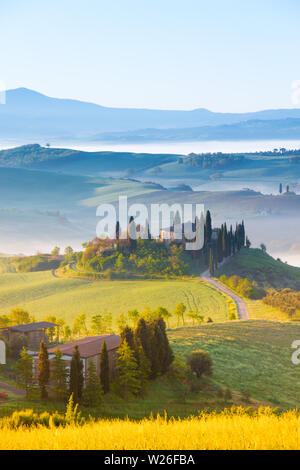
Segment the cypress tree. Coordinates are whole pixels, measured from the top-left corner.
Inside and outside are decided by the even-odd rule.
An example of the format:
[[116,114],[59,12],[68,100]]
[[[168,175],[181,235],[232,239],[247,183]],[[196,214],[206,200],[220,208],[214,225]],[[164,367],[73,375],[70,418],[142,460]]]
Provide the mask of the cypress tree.
[[206,215],[206,220],[205,225],[206,231],[205,229],[206,235],[206,242],[209,243],[210,243],[212,234],[212,228],[211,215],[209,210],[207,210]]
[[125,339],[127,342],[127,343],[132,350],[135,351],[135,347],[134,334],[133,330],[127,325],[126,325],[120,334],[121,340],[122,343]]
[[116,223],[116,240],[119,240],[120,236],[120,225],[118,220]]
[[244,222],[242,219],[241,234],[241,246],[244,247],[245,245],[245,231]]
[[166,326],[165,322],[162,317],[157,318],[159,319],[154,320],[161,333],[161,342],[160,353],[161,351],[160,359],[161,373],[163,374],[167,372],[170,366],[174,359],[174,355],[169,343],[166,331]]
[[34,387],[33,363],[33,358],[28,353],[25,347],[23,347],[23,350],[20,355],[20,358],[17,363],[16,368],[18,379],[18,383],[17,381],[18,386],[26,391],[26,398],[30,397]]
[[51,375],[50,373],[51,379],[51,384],[57,400],[61,400],[66,398],[67,394],[67,373],[66,362],[62,358],[62,352],[58,349],[56,349],[54,355],[52,362]]
[[214,275],[214,266],[213,253],[211,248],[210,250],[210,255],[209,264],[209,268],[210,276],[213,277]]
[[139,359],[138,364],[140,385],[140,393],[142,396],[146,393],[148,384],[149,378],[151,374],[151,364],[144,351],[142,347],[140,346],[138,351],[138,355]]
[[89,406],[97,406],[101,402],[102,396],[102,392],[100,380],[97,374],[96,367],[92,359],[91,358],[88,362],[87,377],[86,382],[86,386],[83,392],[83,401],[84,405]]
[[217,259],[220,264],[223,260],[222,242],[222,233],[221,229],[218,229],[217,234]]
[[230,226],[229,239],[229,256],[231,256],[233,247],[233,234],[232,225]]
[[41,398],[43,399],[47,399],[48,395],[47,387],[49,383],[50,373],[50,365],[48,356],[48,352],[46,343],[43,341],[41,341],[40,344],[39,360],[38,367],[38,383],[40,388],[41,394]]
[[104,394],[108,393],[110,388],[110,381],[109,360],[108,353],[107,349],[106,342],[104,341],[101,348],[100,357],[100,380],[103,391]]
[[227,257],[228,253],[228,240],[226,222],[223,227],[222,240],[222,248],[223,256],[226,257]]
[[74,345],[74,351],[72,356],[70,372],[70,380],[69,389],[70,395],[73,394],[74,403],[79,403],[82,397],[83,385],[84,385],[83,368],[83,364],[79,352],[78,345]]
[[137,349],[141,346],[148,360],[151,360],[151,351],[150,332],[149,327],[143,317],[138,320],[138,322],[134,333],[134,337],[135,347]]
[[121,344],[118,350],[118,353],[116,366],[118,374],[117,377],[117,383],[119,387],[121,395],[126,398],[130,394],[138,394],[141,388],[141,382],[140,382],[138,366],[136,359],[132,350],[125,339]]
[[156,377],[160,374],[161,370],[161,358],[163,354],[162,350],[163,346],[163,340],[161,331],[155,321],[153,321],[148,325],[151,330],[151,356],[150,360],[151,364],[151,377],[152,379]]

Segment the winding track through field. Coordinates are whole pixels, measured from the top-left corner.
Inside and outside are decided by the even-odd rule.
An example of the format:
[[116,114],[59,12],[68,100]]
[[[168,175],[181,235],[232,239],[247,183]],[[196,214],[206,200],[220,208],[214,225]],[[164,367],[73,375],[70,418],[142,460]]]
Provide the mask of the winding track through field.
[[202,280],[212,285],[222,292],[229,296],[235,302],[237,309],[239,317],[240,320],[249,319],[250,317],[249,311],[247,306],[243,299],[235,293],[228,288],[223,285],[216,280],[211,278],[210,274],[209,269],[205,271],[201,274],[201,275]]

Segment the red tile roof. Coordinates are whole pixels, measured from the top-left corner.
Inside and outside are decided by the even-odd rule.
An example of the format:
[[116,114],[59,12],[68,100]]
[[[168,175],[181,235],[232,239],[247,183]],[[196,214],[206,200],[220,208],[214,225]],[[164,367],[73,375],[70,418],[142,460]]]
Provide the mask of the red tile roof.
[[68,355],[72,356],[74,349],[74,347],[77,343],[79,350],[81,358],[86,358],[94,356],[100,353],[103,342],[105,341],[108,351],[118,348],[120,341],[120,336],[116,335],[103,335],[101,336],[97,336],[80,339],[71,343],[67,343],[59,346],[54,347],[48,350],[49,353],[54,353],[56,349],[59,349],[64,355]]

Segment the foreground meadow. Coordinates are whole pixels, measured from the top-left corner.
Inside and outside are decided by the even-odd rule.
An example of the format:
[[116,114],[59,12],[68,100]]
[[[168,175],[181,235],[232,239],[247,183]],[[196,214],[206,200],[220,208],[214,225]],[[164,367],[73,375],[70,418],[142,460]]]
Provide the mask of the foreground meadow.
[[145,419],[139,422],[126,420],[101,420],[80,426],[70,425],[66,427],[49,428],[45,427],[19,428],[15,430],[5,427],[0,430],[0,450],[38,450],[42,449],[57,450],[63,449],[86,450],[100,449],[109,450],[215,450],[225,449],[230,450],[236,449],[241,450],[290,450],[300,449],[300,415],[295,411],[290,411],[277,416],[269,409],[260,409],[256,414],[250,415],[240,409],[233,412],[228,410],[218,414],[202,415],[198,418],[192,418],[181,420],[168,420],[159,417],[155,419]]
[[171,345],[176,354],[186,357],[192,350],[203,349],[209,352],[213,360],[213,376],[215,380],[224,386],[232,389],[246,392],[258,400],[270,402],[278,406],[286,408],[294,408],[299,406],[300,388],[300,383],[299,379],[300,367],[293,364],[291,358],[292,350],[292,342],[300,337],[300,324],[289,322],[258,320],[248,320],[202,325],[198,327],[171,329],[168,334]]

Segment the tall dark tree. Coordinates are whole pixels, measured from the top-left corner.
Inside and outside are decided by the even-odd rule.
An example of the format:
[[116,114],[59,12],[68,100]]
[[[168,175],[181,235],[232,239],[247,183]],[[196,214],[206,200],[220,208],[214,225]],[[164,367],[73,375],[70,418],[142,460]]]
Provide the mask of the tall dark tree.
[[280,183],[279,188],[279,193],[282,194],[282,183]]
[[244,247],[245,245],[245,231],[244,220],[242,220],[241,231],[241,246]]
[[138,351],[139,346],[140,348],[141,346],[145,353],[146,357],[150,360],[151,360],[151,337],[149,328],[146,322],[142,317],[138,321],[134,334],[135,347]]
[[64,400],[67,396],[67,374],[68,376],[66,365],[66,361],[62,359],[62,352],[57,348],[54,353],[54,357],[52,361],[51,374],[51,385],[54,393],[57,400]]
[[135,347],[134,334],[133,330],[128,326],[126,325],[123,330],[122,330],[120,335],[121,337],[121,341],[122,343],[125,339],[126,340],[129,347],[134,351],[135,351]]
[[88,363],[86,383],[86,386],[83,392],[83,401],[84,405],[89,406],[97,406],[101,402],[102,394],[102,390],[99,378],[97,374],[96,366],[92,359],[89,359]]
[[30,397],[32,393],[34,388],[34,384],[35,380],[34,381],[33,366],[33,359],[31,355],[29,355],[25,347],[23,347],[23,352],[21,352],[20,357],[16,365],[16,370],[18,379],[17,383],[18,387],[24,389],[26,392],[26,398]]
[[125,339],[120,345],[118,352],[116,363],[117,375],[117,385],[119,389],[120,394],[125,398],[132,394],[137,395],[141,390],[141,384],[139,368],[136,359],[132,350]]
[[209,210],[207,210],[206,214],[205,229],[206,243],[210,243],[211,242],[212,232],[212,226],[211,215]]
[[161,373],[163,374],[167,372],[170,366],[174,359],[174,355],[169,343],[166,331],[166,326],[165,322],[162,317],[157,318],[159,319],[154,320],[155,323],[157,328],[159,328],[161,335],[160,363],[161,369]]
[[222,243],[222,233],[221,229],[218,229],[217,234],[217,260],[220,264],[223,260],[223,256]]
[[160,374],[161,370],[161,358],[163,354],[163,344],[162,346],[163,341],[162,334],[160,329],[155,321],[152,321],[149,326],[151,333],[151,356],[150,360],[151,366],[151,378],[155,378]]
[[119,240],[120,236],[120,224],[118,220],[116,223],[116,240]]
[[83,363],[80,356],[78,345],[74,345],[74,351],[72,356],[70,372],[70,378],[69,389],[70,395],[73,394],[74,403],[78,403],[81,401],[84,382],[83,369]]
[[210,250],[209,267],[210,276],[213,277],[214,275],[214,265],[213,252],[211,248]]
[[110,379],[109,364],[109,360],[106,342],[104,341],[101,348],[100,357],[100,380],[103,391],[104,394],[108,393],[110,388]]
[[223,256],[226,257],[228,256],[228,238],[226,222],[223,227],[222,236],[222,248]]
[[41,398],[43,399],[47,399],[48,395],[47,387],[49,383],[50,375],[50,366],[47,347],[46,343],[43,341],[41,341],[40,346],[39,358],[38,369],[38,383],[40,388],[41,394]]

